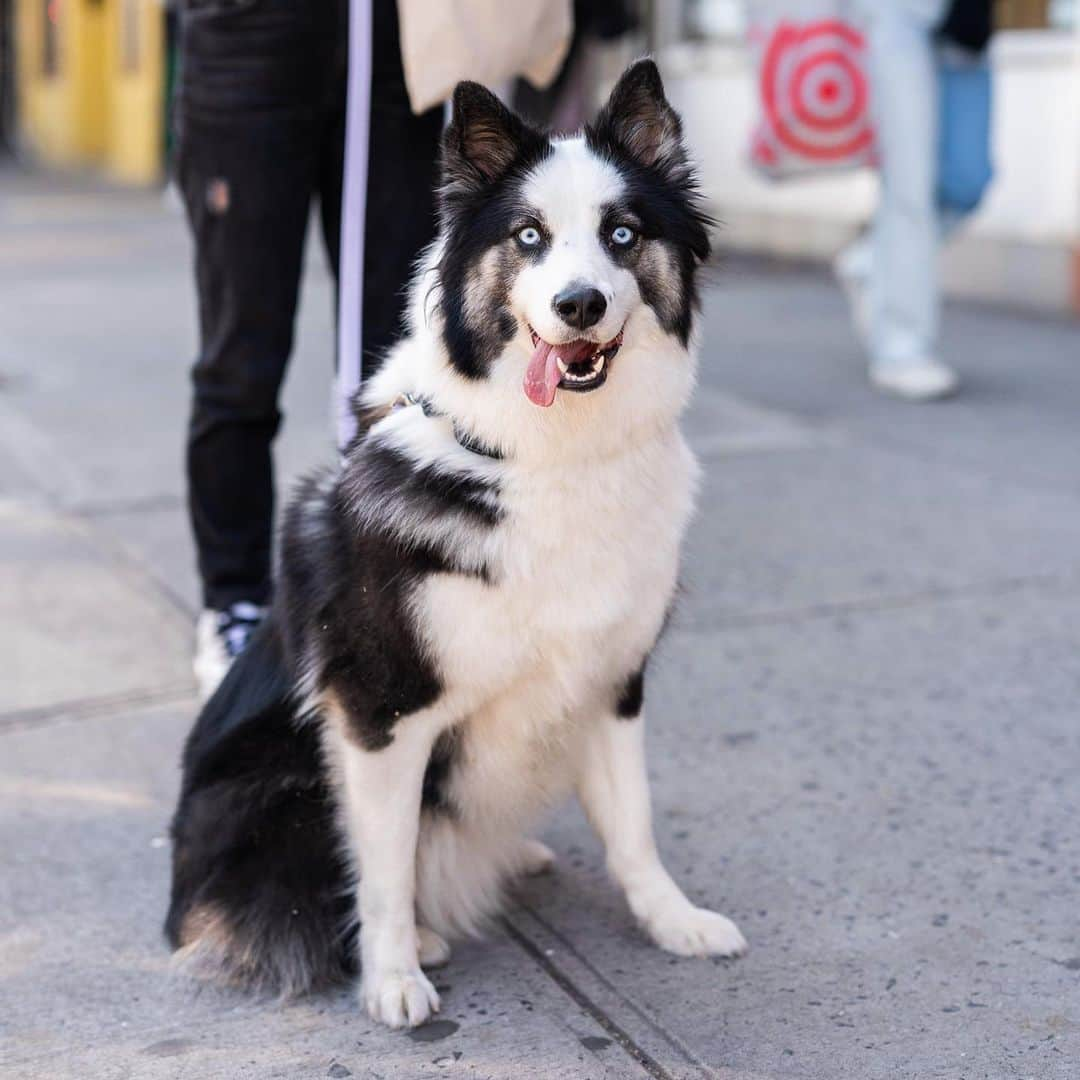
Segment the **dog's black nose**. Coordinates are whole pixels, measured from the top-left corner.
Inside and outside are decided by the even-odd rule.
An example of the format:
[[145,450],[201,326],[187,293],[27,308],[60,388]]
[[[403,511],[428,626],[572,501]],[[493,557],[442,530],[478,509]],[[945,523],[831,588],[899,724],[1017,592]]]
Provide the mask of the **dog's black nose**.
[[604,296],[598,289],[574,283],[555,296],[553,303],[554,309],[564,322],[577,329],[585,329],[596,325],[605,314],[607,303]]

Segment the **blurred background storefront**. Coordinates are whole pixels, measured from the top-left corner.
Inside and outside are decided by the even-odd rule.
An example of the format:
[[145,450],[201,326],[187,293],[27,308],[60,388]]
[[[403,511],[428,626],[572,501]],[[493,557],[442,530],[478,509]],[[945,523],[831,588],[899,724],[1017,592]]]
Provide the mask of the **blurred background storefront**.
[[168,71],[165,44],[165,8],[160,0],[0,0],[0,68],[0,106],[5,144],[48,166],[79,170],[97,170],[118,181],[136,184],[154,184],[162,177],[165,145],[165,108]]
[[[991,51],[997,86],[994,134],[995,180],[975,219],[948,248],[945,279],[951,293],[1047,310],[1080,312],[1080,0],[997,0],[998,33]],[[120,182],[142,185],[160,183],[166,173],[168,88],[172,71],[167,0],[0,0],[0,153],[17,148],[26,159],[54,167],[97,172]],[[611,58],[619,65],[635,51],[650,47],[662,64],[673,101],[684,113],[692,145],[702,161],[706,192],[724,226],[720,242],[729,248],[784,257],[827,259],[868,219],[876,196],[876,179],[870,172],[769,183],[749,168],[746,149],[757,106],[754,71],[745,36],[746,8],[743,0],[639,0],[642,33]]]
[[[994,152],[995,180],[975,218],[950,245],[945,256],[946,283],[950,293],[1045,310],[1080,312],[1080,0],[997,0],[997,33],[991,51],[995,80]],[[828,258],[869,218],[876,195],[876,179],[870,172],[775,183],[762,179],[747,163],[748,134],[756,113],[755,75],[745,40],[745,5],[739,0],[655,0],[650,6],[651,34],[668,81],[669,93],[684,115],[692,144],[701,158],[708,195],[724,225],[722,241],[731,248],[791,257]]]

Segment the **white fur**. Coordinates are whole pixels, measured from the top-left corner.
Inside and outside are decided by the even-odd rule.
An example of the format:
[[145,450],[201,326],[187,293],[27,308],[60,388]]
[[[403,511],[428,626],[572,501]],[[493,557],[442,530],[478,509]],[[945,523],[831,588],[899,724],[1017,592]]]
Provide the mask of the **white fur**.
[[625,892],[629,906],[637,919],[662,949],[682,955],[737,955],[746,950],[746,943],[734,923],[720,914],[695,907],[683,894],[662,865],[654,842],[644,747],[644,718],[640,717],[632,721],[601,724],[592,727],[579,779],[578,795],[594,827],[606,846],[609,871]]
[[[619,173],[590,155],[580,139],[561,142],[525,188],[553,233],[552,257],[520,275],[511,300],[521,330],[482,380],[465,379],[448,362],[439,332],[437,308],[425,300],[437,283],[438,244],[429,253],[413,290],[412,335],[397,348],[363,395],[368,405],[385,404],[402,392],[422,393],[440,412],[505,455],[501,461],[478,456],[457,446],[450,421],[414,408],[397,411],[374,427],[370,435],[424,465],[477,476],[497,485],[504,518],[491,530],[437,521],[400,520],[401,533],[463,546],[465,564],[486,566],[490,581],[455,573],[428,577],[409,597],[415,624],[446,689],[433,708],[399,721],[389,748],[371,752],[343,745],[346,813],[359,864],[365,1003],[373,1016],[392,1024],[422,1021],[438,1001],[418,966],[416,923],[445,937],[474,931],[497,906],[506,877],[546,862],[522,837],[543,811],[576,789],[608,851],[609,866],[636,916],[660,945],[679,954],[736,954],[746,946],[732,922],[691,905],[661,865],[653,839],[644,757],[643,722],[614,716],[618,689],[648,656],[675,591],[681,540],[692,508],[697,468],[677,426],[694,381],[694,361],[641,300],[633,276],[607,259],[597,239],[599,208],[619,195]],[[579,277],[604,290],[610,306],[597,338],[612,338],[625,323],[625,338],[603,388],[583,396],[560,391],[548,410],[530,403],[521,384],[532,348],[525,322],[547,337],[551,295]],[[453,729],[457,743],[450,799],[454,813],[418,819],[424,762],[439,732]]]
[[[476,572],[486,564],[490,556],[491,539],[486,532],[471,527],[468,519],[459,515],[426,515],[406,498],[396,499],[393,493],[380,492],[377,499],[357,502],[350,508],[364,526],[388,529],[405,545],[426,544],[440,550],[452,549],[454,563],[462,570]],[[501,476],[499,462],[464,449],[455,438],[452,422],[444,416],[427,416],[418,404],[395,410],[377,426],[370,437],[375,444],[384,443],[402,452],[417,466],[452,475],[469,477],[488,483],[497,482]]]
[[443,722],[438,713],[419,713],[397,727],[391,744],[378,751],[364,749],[343,735],[344,725],[332,703],[328,704],[329,722],[323,729],[336,743],[343,804],[343,819],[357,871],[362,973],[361,997],[370,1016],[392,1027],[420,1024],[439,1008],[439,997],[420,967],[419,942],[414,913],[417,844],[423,776],[434,740]]

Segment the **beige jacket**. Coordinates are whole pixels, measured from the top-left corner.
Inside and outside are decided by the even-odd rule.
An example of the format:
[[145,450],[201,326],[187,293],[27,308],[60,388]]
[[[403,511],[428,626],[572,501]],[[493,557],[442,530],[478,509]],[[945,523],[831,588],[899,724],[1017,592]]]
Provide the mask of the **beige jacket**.
[[520,75],[538,88],[544,88],[554,79],[569,47],[572,30],[572,0],[398,0],[401,46],[405,79],[412,109],[416,114],[447,99],[458,81],[468,78],[492,87]]

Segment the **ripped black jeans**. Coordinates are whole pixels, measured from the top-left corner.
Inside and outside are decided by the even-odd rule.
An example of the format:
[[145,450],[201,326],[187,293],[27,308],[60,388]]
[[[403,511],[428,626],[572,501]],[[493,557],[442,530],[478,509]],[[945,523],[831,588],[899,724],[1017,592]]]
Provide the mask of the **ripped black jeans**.
[[[194,239],[200,347],[192,372],[193,401],[187,440],[188,503],[206,607],[221,609],[239,600],[266,603],[271,595],[274,484],[271,446],[280,424],[279,392],[291,350],[306,231],[313,199],[319,203],[323,239],[335,277],[338,265],[347,78],[348,0],[186,0],[180,22],[181,72],[173,109],[177,137],[175,171]],[[414,258],[435,233],[433,190],[443,110],[413,116],[406,97],[394,0],[374,0],[371,117],[363,298],[343,298],[343,302],[363,302],[364,363],[369,370],[400,332],[405,287]]]

